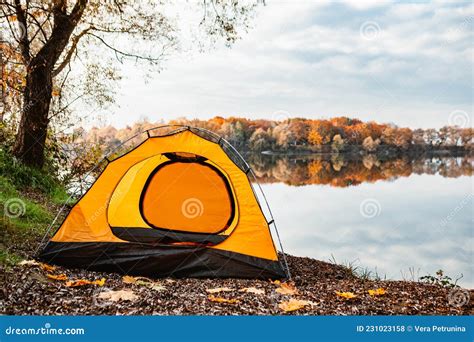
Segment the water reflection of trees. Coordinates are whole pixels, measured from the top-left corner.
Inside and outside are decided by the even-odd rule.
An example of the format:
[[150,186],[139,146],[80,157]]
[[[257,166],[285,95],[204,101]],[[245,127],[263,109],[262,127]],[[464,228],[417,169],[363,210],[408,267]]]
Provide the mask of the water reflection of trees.
[[392,180],[402,177],[407,177],[413,174],[437,174],[447,177],[473,176],[473,157],[446,157],[412,158],[407,156],[393,159],[386,159],[380,158],[375,155],[367,155],[359,157],[346,157],[341,154],[298,157],[292,156],[271,156],[259,154],[252,154],[247,157],[261,183],[283,183],[296,186],[314,184],[328,185],[336,187],[345,187],[366,182],[372,183],[381,180]]

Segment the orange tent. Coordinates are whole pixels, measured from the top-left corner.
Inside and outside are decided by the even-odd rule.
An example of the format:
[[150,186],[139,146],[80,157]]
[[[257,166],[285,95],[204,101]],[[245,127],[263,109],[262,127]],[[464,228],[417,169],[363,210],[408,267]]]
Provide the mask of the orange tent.
[[153,136],[147,130],[148,138],[132,150],[109,162],[95,182],[73,207],[57,231],[40,253],[40,258],[46,262],[68,266],[150,276],[280,278],[285,277],[267,222],[248,176],[250,168],[237,152],[224,140],[205,130],[187,127],[181,127],[165,134]]

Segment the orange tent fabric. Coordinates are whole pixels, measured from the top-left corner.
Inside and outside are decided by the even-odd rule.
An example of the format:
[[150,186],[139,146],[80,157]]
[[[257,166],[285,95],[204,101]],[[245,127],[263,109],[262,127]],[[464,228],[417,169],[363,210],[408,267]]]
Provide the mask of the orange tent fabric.
[[[198,129],[186,128],[161,136],[151,137],[132,150],[110,162],[92,186],[74,206],[41,254],[43,259],[53,263],[131,273],[154,275],[263,277],[280,278],[285,276],[275,248],[267,221],[255,196],[242,162],[225,150],[222,139],[217,140],[201,134]],[[101,249],[105,256],[99,256]]]

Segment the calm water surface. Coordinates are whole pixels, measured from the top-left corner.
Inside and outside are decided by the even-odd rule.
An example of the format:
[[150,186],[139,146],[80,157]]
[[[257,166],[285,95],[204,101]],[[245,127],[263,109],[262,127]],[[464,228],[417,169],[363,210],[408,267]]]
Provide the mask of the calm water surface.
[[376,159],[353,161],[346,161],[335,158],[325,160],[310,158],[267,158],[257,157],[250,161],[256,170],[276,220],[286,252],[298,256],[306,256],[328,261],[334,257],[338,263],[352,262],[390,279],[408,279],[434,273],[440,269],[454,279],[462,276],[458,283],[466,287],[474,287],[473,266],[473,180],[472,176],[473,160],[468,158],[433,158],[415,161],[407,159],[382,163]]

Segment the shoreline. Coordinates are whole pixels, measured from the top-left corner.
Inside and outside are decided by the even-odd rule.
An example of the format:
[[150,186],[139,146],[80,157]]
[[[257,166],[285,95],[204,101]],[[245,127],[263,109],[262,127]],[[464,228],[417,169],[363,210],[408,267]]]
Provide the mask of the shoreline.
[[456,148],[429,149],[419,148],[411,148],[406,150],[398,149],[391,147],[384,147],[380,148],[376,151],[366,151],[360,146],[351,146],[346,149],[338,151],[327,148],[319,150],[304,149],[298,150],[288,150],[282,151],[274,150],[252,151],[249,150],[242,153],[247,154],[252,154],[256,153],[266,156],[273,156],[282,157],[287,156],[291,157],[295,156],[298,157],[302,156],[306,157],[317,156],[331,156],[338,155],[350,157],[360,157],[368,155],[373,155],[377,157],[394,158],[406,157],[419,158],[436,156],[447,157],[468,157],[474,155],[474,151],[462,147]]

